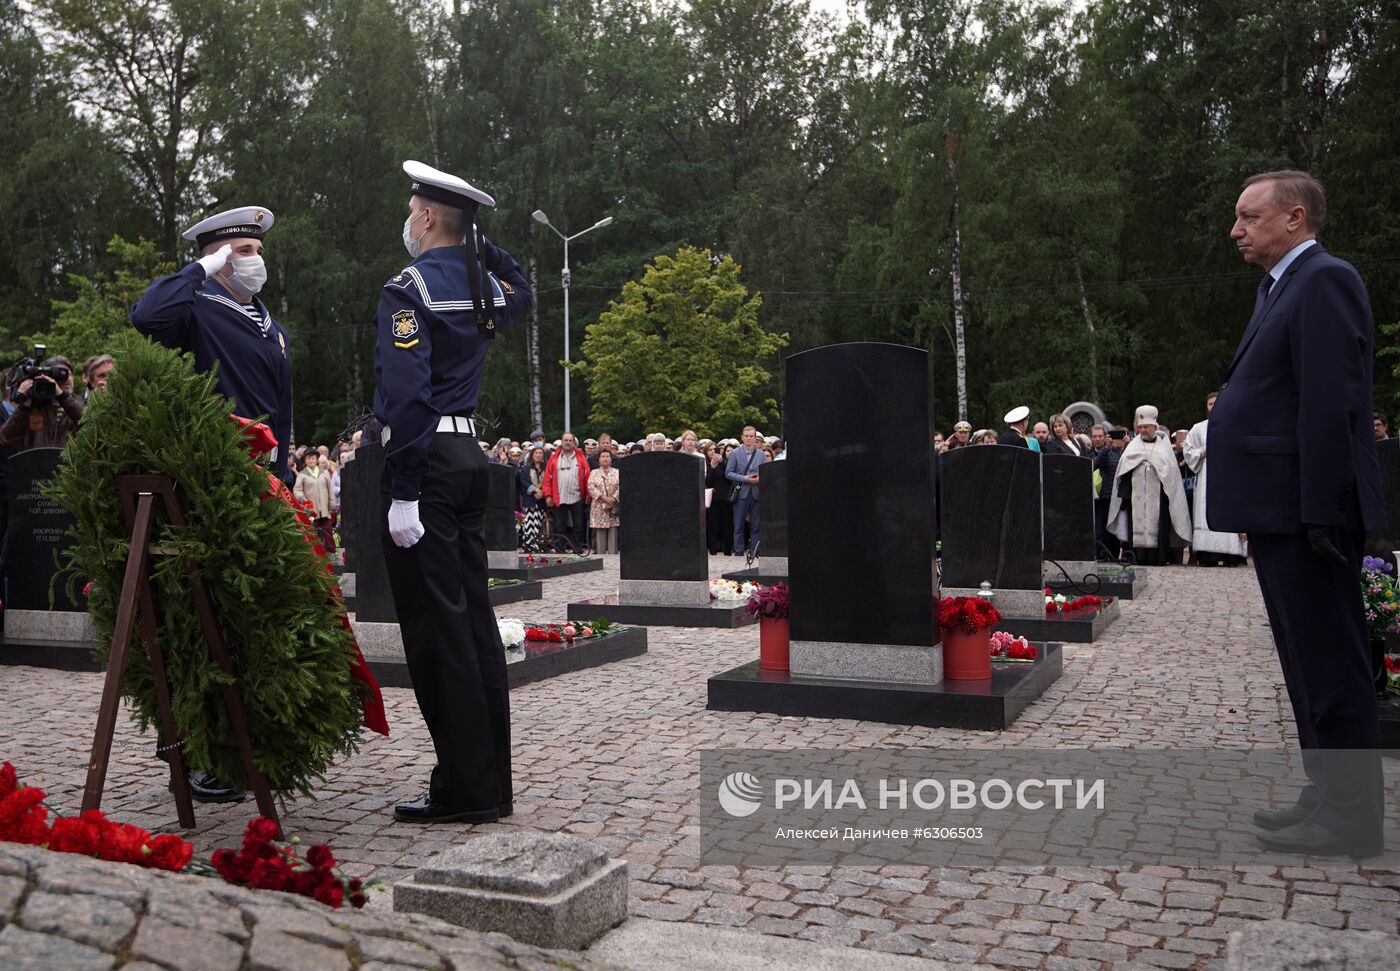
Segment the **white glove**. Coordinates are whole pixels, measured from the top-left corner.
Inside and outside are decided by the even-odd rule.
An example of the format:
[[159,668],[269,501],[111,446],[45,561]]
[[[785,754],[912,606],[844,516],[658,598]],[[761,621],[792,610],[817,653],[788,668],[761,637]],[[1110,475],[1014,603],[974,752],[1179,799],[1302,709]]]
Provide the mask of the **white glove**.
[[388,524],[391,537],[394,543],[401,548],[407,549],[415,545],[426,533],[419,519],[419,503],[416,499],[412,501],[393,499],[388,514]]
[[206,273],[206,279],[211,277],[222,269],[228,262],[232,249],[230,244],[225,244],[215,252],[202,257],[197,261],[204,269]]

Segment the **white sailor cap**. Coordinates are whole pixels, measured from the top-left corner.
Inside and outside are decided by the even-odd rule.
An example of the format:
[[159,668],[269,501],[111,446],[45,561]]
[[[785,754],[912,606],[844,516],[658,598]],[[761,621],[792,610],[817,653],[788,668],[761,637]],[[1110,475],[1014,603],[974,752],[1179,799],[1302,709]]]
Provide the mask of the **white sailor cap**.
[[222,212],[205,218],[184,231],[183,238],[195,242],[198,248],[202,248],[221,239],[239,237],[262,239],[265,232],[271,228],[275,221],[275,215],[266,207],[241,207]]
[[954,431],[965,430],[970,433],[973,429],[971,423],[965,420],[960,420],[954,424],[953,429]]
[[1006,424],[1015,424],[1028,418],[1031,410],[1026,406],[1022,405],[1014,408],[1003,417]]
[[488,194],[476,188],[461,178],[444,172],[418,161],[408,160],[403,163],[403,171],[412,179],[411,193],[462,209],[473,210],[477,204],[495,206],[495,200]]

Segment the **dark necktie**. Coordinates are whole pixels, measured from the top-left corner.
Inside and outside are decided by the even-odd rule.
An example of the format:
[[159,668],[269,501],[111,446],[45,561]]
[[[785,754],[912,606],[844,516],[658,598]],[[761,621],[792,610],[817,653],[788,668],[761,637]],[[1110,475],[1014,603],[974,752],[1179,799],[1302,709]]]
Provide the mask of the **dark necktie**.
[[1274,281],[1273,277],[1267,273],[1259,285],[1255,306],[1252,317],[1257,317],[1262,309],[1266,301]]

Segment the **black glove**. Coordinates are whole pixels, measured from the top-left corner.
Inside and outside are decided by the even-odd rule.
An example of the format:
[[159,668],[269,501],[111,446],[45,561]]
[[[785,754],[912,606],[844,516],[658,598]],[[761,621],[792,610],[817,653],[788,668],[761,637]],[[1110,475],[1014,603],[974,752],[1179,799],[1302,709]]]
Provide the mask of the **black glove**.
[[1341,566],[1347,566],[1347,560],[1339,550],[1337,546],[1338,540],[1338,532],[1336,527],[1332,527],[1313,525],[1306,525],[1307,538],[1314,553],[1323,559]]

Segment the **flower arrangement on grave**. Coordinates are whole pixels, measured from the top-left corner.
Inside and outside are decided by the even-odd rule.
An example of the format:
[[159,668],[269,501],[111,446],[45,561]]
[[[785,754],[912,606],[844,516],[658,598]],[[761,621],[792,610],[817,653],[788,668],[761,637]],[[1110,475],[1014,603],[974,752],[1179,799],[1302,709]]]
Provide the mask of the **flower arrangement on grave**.
[[516,586],[525,582],[524,580],[493,577],[488,577],[488,589],[496,589]]
[[88,810],[75,817],[55,817],[51,823],[44,790],[19,783],[17,772],[10,762],[0,764],[0,841],[45,847],[55,852],[72,853],[112,862],[127,863],[148,868],[180,872],[191,862],[193,846],[176,835],[154,835],[136,826],[112,822],[100,810]]
[[1045,588],[1045,614],[1069,613],[1090,608],[1101,608],[1104,602],[1101,598],[1093,595],[1085,595],[1071,600],[1063,594],[1054,594],[1051,589]]
[[294,839],[288,844],[276,843],[277,823],[260,816],[248,822],[240,850],[220,849],[214,852],[209,863],[198,862],[190,871],[209,876],[211,871],[232,885],[294,893],[310,897],[327,906],[338,909],[347,901],[355,908],[363,908],[367,900],[366,891],[381,887],[383,881],[344,877],[336,868],[336,862],[330,847],[320,844],[311,846],[302,857],[293,847],[300,841]]
[[992,661],[1002,663],[1032,663],[1038,658],[1038,650],[1023,636],[1016,636],[1004,631],[994,631],[990,639]]
[[765,619],[787,619],[789,615],[789,588],[783,584],[774,584],[766,587],[754,585],[745,602],[745,611],[750,615]]
[[1381,558],[1366,556],[1363,560],[1361,583],[1366,621],[1371,637],[1378,637],[1387,633],[1400,632],[1400,596],[1393,566]]
[[572,644],[574,641],[599,637],[615,632],[616,628],[614,624],[606,619],[601,618],[593,621],[567,622],[560,624],[544,624],[527,626],[524,632],[524,640],[528,642],[540,642]]
[[1001,613],[985,598],[969,596],[945,598],[939,602],[938,611],[940,628],[946,634],[959,633],[970,636],[993,627],[1002,620]]
[[522,621],[512,618],[499,618],[497,622],[500,635],[504,647],[509,648],[522,646],[525,640],[526,632],[526,626]]
[[740,583],[736,581],[721,578],[711,580],[709,587],[710,600],[717,603],[736,604],[745,602],[753,592],[759,589],[759,585],[751,582]]
[[[189,524],[183,528],[160,524],[155,538],[169,553],[158,557],[152,572],[161,646],[186,763],[238,788],[250,787],[238,750],[223,743],[229,731],[221,687],[228,679],[209,654],[190,587],[190,571],[203,580],[237,671],[256,763],[274,791],[309,794],[335,759],[356,752],[369,685],[350,674],[357,653],[336,588],[336,578],[278,493],[271,491],[268,472],[250,462],[243,429],[229,419],[233,404],[215,393],[215,373],[196,374],[193,359],[130,332],[118,336],[113,352],[123,364],[103,394],[93,397],[46,494],[71,512],[76,522],[64,567],[71,587],[92,580],[87,605],[96,631],[97,653],[104,661],[110,650],[130,539],[117,489],[118,475],[161,474],[173,480]],[[134,631],[121,688],[142,730],[159,722],[150,658]]]
[[578,555],[572,555],[552,557],[534,554],[527,554],[524,561],[528,565],[538,565],[542,566],[552,564],[560,565],[569,562],[573,562],[583,559]]
[[366,892],[384,886],[380,880],[345,879],[335,868],[336,862],[328,845],[312,845],[302,858],[292,847],[298,840],[285,844],[276,843],[277,823],[260,816],[248,823],[241,850],[217,849],[208,862],[195,858],[192,844],[173,834],[154,835],[134,825],[114,822],[99,810],[86,810],[76,817],[56,817],[49,823],[44,790],[21,783],[13,766],[8,761],[0,765],[0,842],[11,842],[118,863],[222,879],[231,884],[303,894],[336,909],[347,900],[357,909],[366,905]]
[[1394,696],[1400,696],[1400,655],[1386,655],[1384,661],[1387,677],[1387,692]]

